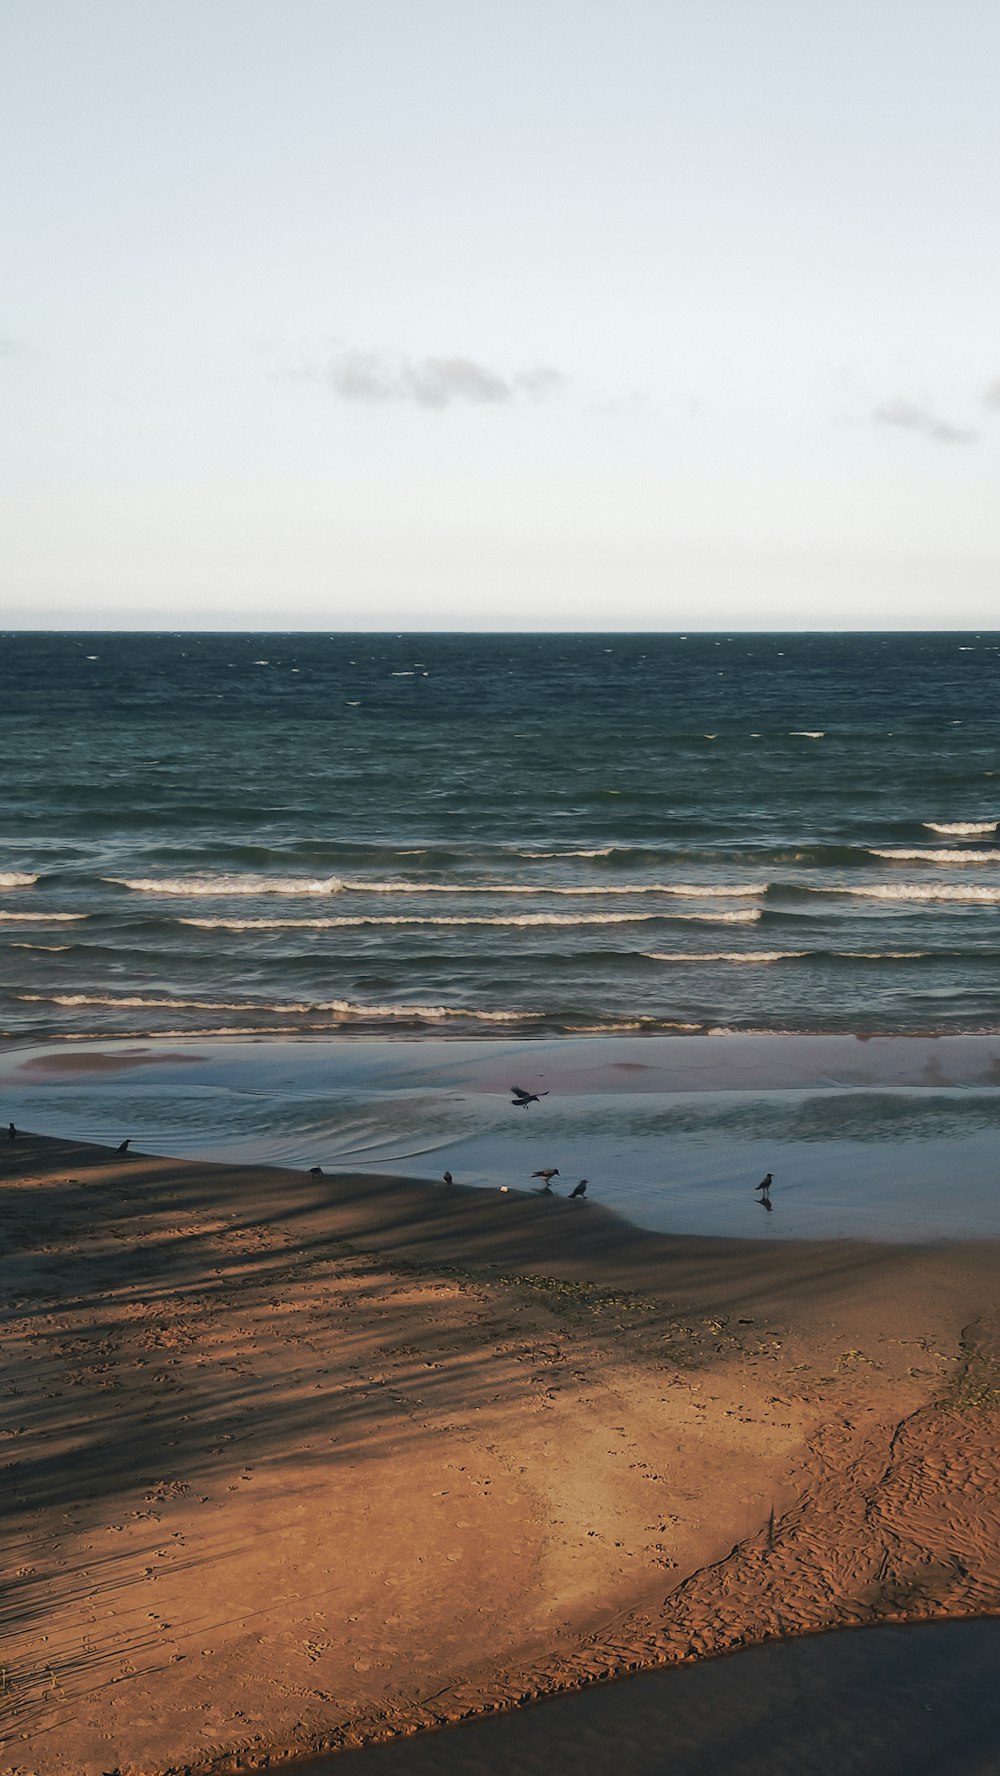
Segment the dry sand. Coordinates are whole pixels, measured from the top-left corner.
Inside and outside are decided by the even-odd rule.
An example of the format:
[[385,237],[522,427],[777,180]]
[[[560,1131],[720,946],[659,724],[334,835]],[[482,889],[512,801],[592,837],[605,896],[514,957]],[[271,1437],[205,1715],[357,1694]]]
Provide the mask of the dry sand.
[[359,1744],[630,1670],[835,1624],[1000,1612],[1000,1246],[898,1247],[672,1239],[639,1231],[592,1202],[148,1159],[27,1136],[1,1150],[4,1334],[0,1447],[5,1586],[0,1688],[3,1776],[255,1769],[290,1752]]

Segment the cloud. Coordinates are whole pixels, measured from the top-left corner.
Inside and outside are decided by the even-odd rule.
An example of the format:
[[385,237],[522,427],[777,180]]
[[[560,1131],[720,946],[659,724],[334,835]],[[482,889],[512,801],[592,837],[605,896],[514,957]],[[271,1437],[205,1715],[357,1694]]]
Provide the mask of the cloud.
[[883,403],[874,410],[872,417],[875,423],[890,426],[915,432],[937,443],[972,443],[980,436],[974,429],[959,427],[904,397],[896,397]]
[[520,371],[506,378],[465,356],[427,357],[417,360],[398,355],[343,347],[322,364],[303,364],[293,375],[325,383],[343,400],[372,403],[411,403],[421,407],[439,410],[460,403],[479,405],[508,403],[518,398],[539,399],[558,393],[566,381],[560,372],[546,365]]
[[996,378],[987,387],[983,396],[983,403],[989,409],[1000,410],[1000,378]]

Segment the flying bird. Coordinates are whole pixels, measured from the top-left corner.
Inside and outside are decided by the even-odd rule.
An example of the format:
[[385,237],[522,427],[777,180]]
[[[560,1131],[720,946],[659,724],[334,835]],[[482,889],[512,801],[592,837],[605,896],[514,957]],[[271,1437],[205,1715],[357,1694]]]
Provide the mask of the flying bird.
[[577,1198],[584,1198],[586,1194],[588,1180],[585,1179],[580,1181],[574,1189],[570,1193],[570,1200]]
[[118,1145],[117,1150],[118,1154],[125,1154],[129,1147],[131,1138],[127,1138]]
[[541,1096],[549,1095],[548,1091],[540,1093],[533,1093],[513,1084],[510,1089],[513,1095],[513,1102],[516,1107],[525,1107],[532,1102],[540,1101]]

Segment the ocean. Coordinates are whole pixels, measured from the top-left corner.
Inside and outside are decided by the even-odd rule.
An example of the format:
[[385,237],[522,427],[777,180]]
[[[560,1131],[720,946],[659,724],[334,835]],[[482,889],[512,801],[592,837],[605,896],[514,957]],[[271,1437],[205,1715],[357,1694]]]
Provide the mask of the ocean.
[[[1000,1031],[1000,634],[491,635],[14,633],[1,637],[0,1034],[8,1063],[40,1048],[149,1041],[253,1058],[261,1154],[281,1159],[354,1155],[399,1170],[408,1153],[435,1169],[455,1148],[406,1122],[370,1153],[313,1103],[307,1130],[292,1131],[279,1081],[289,1042],[326,1045],[332,1079],[358,1040],[411,1076],[437,1047],[493,1039],[513,1082],[536,1089],[560,1043],[680,1039],[707,1044],[714,1090],[734,1090],[735,1037],[983,1039],[981,1061],[952,1079],[931,1118],[896,1097],[850,1118],[870,1151],[919,1128],[944,1141],[981,1134],[995,1119],[990,1039]],[[766,1161],[789,1122],[765,1113],[748,1143],[745,1094],[735,1117],[723,1106],[667,1136]],[[91,1132],[120,1125],[121,1068],[76,1083],[99,1099],[73,1102]],[[843,1085],[818,1062],[801,1085],[813,1107],[798,1129],[835,1130]],[[177,1067],[168,1110],[130,1100],[148,1136],[177,1126]],[[552,1100],[513,1117],[536,1132],[556,1113]],[[370,1085],[355,1082],[352,1114],[370,1115]],[[476,1182],[496,1181],[496,1162],[469,1162]],[[664,1129],[635,1139],[644,1153],[662,1152]],[[265,1050],[276,1057],[273,1089],[263,1079]]]

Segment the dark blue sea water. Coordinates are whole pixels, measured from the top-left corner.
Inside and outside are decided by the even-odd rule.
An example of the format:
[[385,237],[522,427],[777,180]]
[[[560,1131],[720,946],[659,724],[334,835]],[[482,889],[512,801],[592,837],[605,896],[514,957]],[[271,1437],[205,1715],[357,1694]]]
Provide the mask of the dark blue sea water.
[[0,1032],[8,1037],[169,1032],[504,1034],[745,1031],[993,1032],[1000,1016],[1000,635],[159,635],[8,634],[1,639]]

